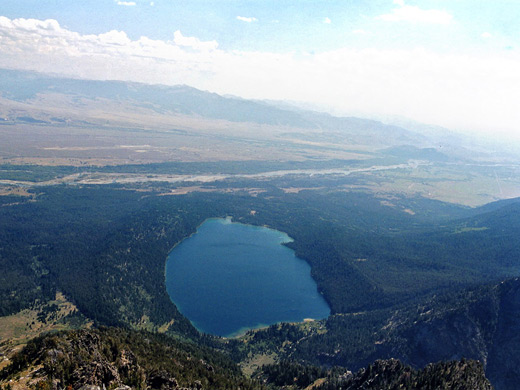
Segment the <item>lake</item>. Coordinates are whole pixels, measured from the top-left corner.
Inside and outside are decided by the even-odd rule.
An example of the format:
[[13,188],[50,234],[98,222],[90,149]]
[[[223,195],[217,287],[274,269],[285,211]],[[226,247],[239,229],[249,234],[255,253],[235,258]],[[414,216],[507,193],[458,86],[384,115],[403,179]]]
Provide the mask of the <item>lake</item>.
[[329,307],[317,290],[317,286],[310,274],[310,264],[295,256],[294,251],[282,244],[292,241],[287,234],[271,229],[231,222],[231,219],[216,218],[206,220],[197,230],[195,234],[184,240],[172,250],[168,257],[166,265],[166,286],[171,299],[196,328],[205,333],[228,337],[232,337],[248,330],[274,324],[280,322],[300,322],[307,318],[318,319],[326,318],[330,313]]

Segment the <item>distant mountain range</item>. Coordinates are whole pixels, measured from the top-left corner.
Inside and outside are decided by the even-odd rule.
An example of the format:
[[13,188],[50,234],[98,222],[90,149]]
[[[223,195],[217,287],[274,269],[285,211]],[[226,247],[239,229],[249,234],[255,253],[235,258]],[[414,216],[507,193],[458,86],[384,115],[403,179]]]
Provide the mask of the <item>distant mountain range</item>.
[[[293,108],[287,105],[260,102],[233,97],[225,97],[186,86],[149,85],[131,82],[71,79],[48,76],[32,72],[0,69],[0,96],[8,100],[27,103],[46,95],[60,95],[77,108],[85,107],[86,102],[107,100],[129,107],[135,107],[164,115],[181,115],[216,120],[223,120],[234,123],[252,123],[279,127],[281,132],[290,131],[292,137],[308,142],[321,141],[352,144],[377,145],[383,146],[412,145],[419,147],[436,147],[435,137],[430,128],[427,135],[398,126],[385,124],[378,121],[353,117],[337,117],[324,113]],[[34,117],[16,110],[10,113],[3,112],[4,120],[34,123],[59,123],[67,118],[53,117]],[[454,135],[454,144],[460,144],[460,137]],[[39,99],[37,109],[46,109]],[[293,129],[312,131],[299,133]],[[443,140],[447,137],[446,130],[443,130]]]

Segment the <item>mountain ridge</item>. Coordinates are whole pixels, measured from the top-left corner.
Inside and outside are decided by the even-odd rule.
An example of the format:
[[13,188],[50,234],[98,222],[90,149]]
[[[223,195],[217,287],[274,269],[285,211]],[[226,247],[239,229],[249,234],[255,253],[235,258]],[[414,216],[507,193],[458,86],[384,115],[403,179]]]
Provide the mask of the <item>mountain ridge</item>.
[[260,124],[317,130],[323,129],[351,135],[351,141],[360,142],[354,136],[364,132],[366,137],[376,137],[380,142],[387,141],[402,143],[413,142],[423,144],[428,142],[425,137],[395,125],[386,125],[376,120],[351,117],[337,117],[324,113],[301,110],[296,111],[257,101],[233,97],[224,97],[215,93],[200,90],[184,85],[177,86],[151,85],[133,82],[115,81],[104,81],[51,77],[37,73],[0,69],[0,92],[7,98],[26,102],[39,95],[52,92],[75,97],[83,97],[89,99],[104,99],[129,102],[141,107],[145,107],[161,113],[167,112],[201,116],[206,118],[227,120],[233,122],[251,122]]
[[91,329],[48,334],[32,340],[20,351],[13,355],[11,363],[0,371],[0,383],[7,383],[7,388],[24,389],[34,388],[48,390],[64,388],[73,389],[97,389],[106,388],[131,389],[213,389],[306,389],[309,385],[318,390],[404,389],[426,390],[447,388],[461,390],[492,390],[491,385],[485,376],[480,363],[467,360],[430,364],[422,370],[415,370],[394,359],[377,361],[353,374],[349,370],[338,368],[329,370],[284,363],[262,367],[252,380],[242,375],[238,369],[228,357],[214,350],[150,333],[114,328]]

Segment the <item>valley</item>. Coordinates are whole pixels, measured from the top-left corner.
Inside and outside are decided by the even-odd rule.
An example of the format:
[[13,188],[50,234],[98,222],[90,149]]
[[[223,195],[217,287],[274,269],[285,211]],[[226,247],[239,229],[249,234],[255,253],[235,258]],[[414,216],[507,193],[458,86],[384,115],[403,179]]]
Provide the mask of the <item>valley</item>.
[[[519,377],[515,336],[520,270],[520,163],[514,154],[496,153],[446,130],[435,136],[368,119],[335,117],[327,114],[220,96],[186,87],[164,87],[122,82],[93,82],[2,70],[1,92],[0,199],[0,348],[5,360],[0,371],[0,384],[22,389],[46,386],[50,388],[129,385],[133,388],[180,388],[305,389],[359,389],[377,377],[405,385],[418,390],[440,376],[447,382],[473,378],[467,389],[490,388],[485,375],[497,390],[514,389]],[[198,331],[169,296],[165,268],[169,252],[197,231],[205,221],[225,218],[253,229],[271,228],[292,238],[281,247],[304,261],[311,283],[330,308],[330,313],[305,321],[275,319],[266,326],[226,338]],[[178,282],[180,295],[194,286],[185,275]],[[257,310],[253,297],[243,304]],[[243,284],[259,279],[253,272]],[[225,311],[211,303],[216,316]]]

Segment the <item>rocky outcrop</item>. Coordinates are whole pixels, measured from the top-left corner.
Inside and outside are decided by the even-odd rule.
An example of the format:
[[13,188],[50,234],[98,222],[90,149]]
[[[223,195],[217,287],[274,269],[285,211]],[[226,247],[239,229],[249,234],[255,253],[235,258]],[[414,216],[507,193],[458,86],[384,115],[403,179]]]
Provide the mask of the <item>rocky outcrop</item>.
[[251,381],[245,378],[234,363],[221,353],[189,343],[180,342],[163,335],[139,332],[115,328],[103,328],[105,329],[72,331],[46,336],[33,340],[13,358],[12,364],[0,372],[0,381],[16,379],[23,372],[31,372],[30,382],[41,390],[62,389],[102,390],[109,389],[129,390],[131,388],[171,390],[191,389],[200,390],[207,388],[240,388],[250,390],[255,388]]
[[365,368],[359,370],[356,374],[342,375],[328,380],[314,389],[319,390],[381,390],[386,389],[419,390],[442,390],[446,389],[459,390],[491,390],[492,386],[485,377],[482,365],[478,362],[465,360],[427,365],[423,370],[415,370],[395,359],[379,360]]
[[172,377],[165,371],[159,371],[161,372],[156,372],[149,375],[147,379],[147,384],[149,388],[154,389],[167,390],[171,390],[178,389],[179,385],[176,379]]
[[[486,375],[497,390],[516,390],[520,381],[520,354],[518,353],[520,344],[520,279],[514,278],[498,284],[465,291],[451,298],[441,297],[433,299],[414,314],[409,313],[398,313],[389,321],[389,325],[384,333],[384,341],[379,345],[377,354],[381,356],[393,356],[417,367],[421,367],[432,361],[451,360],[465,358],[478,360],[482,362]],[[398,317],[409,318],[404,320]]]
[[73,383],[77,385],[82,383],[99,386],[105,385],[109,387],[117,386],[122,384],[122,380],[117,367],[114,365],[106,361],[101,362],[99,361],[95,361],[84,365],[79,366],[76,370],[73,371],[71,379]]
[[[244,378],[234,363],[218,352],[195,345],[182,343],[165,336],[113,328],[65,332],[55,335],[49,335],[33,340],[21,351],[13,357],[11,365],[0,372],[0,382],[15,380],[30,371],[30,386],[16,386],[20,389],[56,390],[61,389],[99,390],[114,389],[119,390],[142,389],[179,390],[228,389],[257,390],[265,389],[265,385]],[[319,368],[291,363],[277,363],[266,380],[275,388],[282,388],[286,385],[293,389],[303,389],[313,384],[316,389],[329,390],[382,390],[386,389],[421,390],[445,389],[464,390],[490,390],[491,386],[484,376],[482,365],[478,362],[465,360],[427,365],[423,370],[416,370],[394,359],[378,361],[354,374],[345,370]]]

